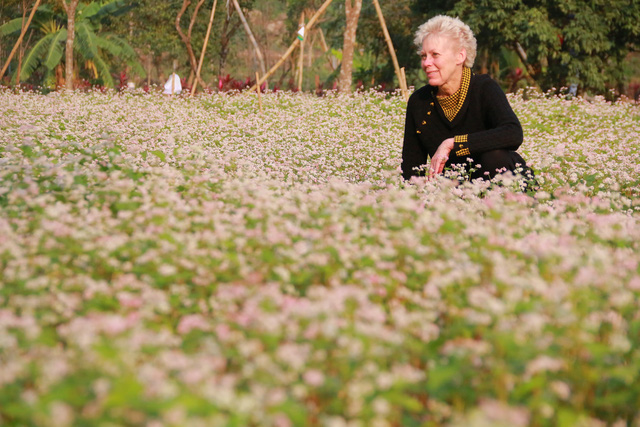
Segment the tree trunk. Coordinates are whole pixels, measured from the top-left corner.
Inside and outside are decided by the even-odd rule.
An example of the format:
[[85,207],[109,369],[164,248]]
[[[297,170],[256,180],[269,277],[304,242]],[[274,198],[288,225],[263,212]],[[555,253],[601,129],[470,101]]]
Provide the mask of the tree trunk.
[[489,50],[487,49],[483,49],[482,52],[480,66],[481,64],[481,74],[487,74],[489,71],[488,65],[489,59]]
[[339,89],[344,92],[351,92],[353,64],[353,60],[355,48],[357,26],[362,4],[362,0],[345,0],[346,20],[346,28],[344,34],[341,71],[338,82]]
[[220,39],[220,52],[218,68],[218,76],[221,77],[223,76],[226,60],[228,53],[229,40],[230,38],[228,35],[228,30],[230,23],[231,17],[231,13],[228,3],[227,7],[227,11],[223,25],[222,31]]
[[61,88],[62,88],[65,82],[64,76],[64,72],[63,68],[61,64],[57,65],[55,69],[56,86],[55,84],[56,89]]
[[[187,34],[185,35],[181,28],[180,23],[182,17],[188,7],[191,3],[191,0],[183,0],[183,4],[176,18],[175,24],[177,32],[184,43],[187,49],[192,72],[197,73],[197,62],[191,43],[192,30],[195,23],[198,11],[204,2],[204,0],[199,0],[193,12]],[[204,81],[199,77],[197,77],[199,82],[203,88],[208,87]]]
[[266,74],[266,69],[263,56],[261,51],[254,36],[241,8],[237,0],[232,0],[235,8],[243,25],[252,45],[253,45],[255,54],[262,73],[263,75]]
[[229,46],[231,38],[240,26],[240,21],[232,25],[231,21],[233,12],[230,2],[228,4],[227,12],[223,26],[222,33],[220,37],[220,44],[221,48],[220,50],[219,67],[218,74],[221,78],[223,76],[227,58],[229,53]]
[[528,81],[531,85],[539,87],[537,81],[538,77],[538,73],[528,61],[526,53],[518,41],[515,44],[515,50],[522,63],[524,64],[528,72],[528,76],[526,77]]
[[65,55],[65,88],[68,90],[73,90],[74,86],[74,80],[73,47],[75,36],[75,15],[79,0],[70,0],[68,4],[66,0],[61,0],[64,8],[67,14],[67,35]]

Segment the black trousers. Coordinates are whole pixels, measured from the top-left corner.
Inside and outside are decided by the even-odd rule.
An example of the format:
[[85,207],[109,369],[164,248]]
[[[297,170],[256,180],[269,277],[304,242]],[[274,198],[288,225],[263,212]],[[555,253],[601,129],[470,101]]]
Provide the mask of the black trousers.
[[[529,178],[533,178],[533,170],[527,166],[525,161],[516,151],[502,150],[491,150],[472,157],[473,161],[471,163],[467,163],[465,167],[468,171],[471,166],[475,169],[471,174],[471,179],[483,178],[484,179],[490,179],[499,173],[510,171],[514,171],[518,168],[522,168],[521,174]],[[476,165],[480,165],[480,168],[476,168]]]

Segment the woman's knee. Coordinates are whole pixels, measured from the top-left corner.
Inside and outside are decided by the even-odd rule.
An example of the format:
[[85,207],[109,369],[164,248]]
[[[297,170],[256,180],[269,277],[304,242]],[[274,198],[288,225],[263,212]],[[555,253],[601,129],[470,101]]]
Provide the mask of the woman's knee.
[[497,173],[501,173],[507,170],[512,170],[512,160],[510,155],[509,157],[509,152],[505,150],[493,150],[481,154],[478,159],[478,163],[480,164],[480,172],[483,177],[489,176],[489,178],[493,178]]
[[481,166],[482,174],[486,176],[488,174],[490,178],[493,178],[496,174],[508,171],[514,171],[519,166],[525,166],[524,161],[520,155],[514,151],[502,150],[493,150],[481,154],[478,159],[478,162]]

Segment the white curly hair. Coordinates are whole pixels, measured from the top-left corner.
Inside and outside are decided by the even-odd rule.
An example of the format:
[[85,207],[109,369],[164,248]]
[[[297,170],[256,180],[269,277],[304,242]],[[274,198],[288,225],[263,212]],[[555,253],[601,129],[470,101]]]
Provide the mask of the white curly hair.
[[431,35],[439,35],[447,37],[458,43],[459,47],[466,49],[466,55],[465,66],[471,68],[475,60],[477,49],[477,42],[473,33],[469,26],[458,18],[454,18],[442,15],[437,15],[420,26],[416,32],[414,42],[421,50],[424,40]]

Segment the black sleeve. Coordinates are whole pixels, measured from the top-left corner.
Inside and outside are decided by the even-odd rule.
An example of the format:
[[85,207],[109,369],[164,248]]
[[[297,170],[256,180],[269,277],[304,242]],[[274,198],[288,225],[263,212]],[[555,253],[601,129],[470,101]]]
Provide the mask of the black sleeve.
[[523,131],[520,123],[501,88],[495,81],[490,79],[483,83],[480,88],[481,94],[482,115],[486,130],[472,133],[465,135],[456,136],[454,151],[461,154],[472,155],[498,149],[517,150],[523,141]]
[[404,179],[408,180],[413,176],[424,175],[413,169],[419,166],[424,165],[427,161],[427,155],[424,151],[420,143],[413,117],[411,113],[412,107],[412,101],[410,98],[407,108],[402,155],[402,174]]

